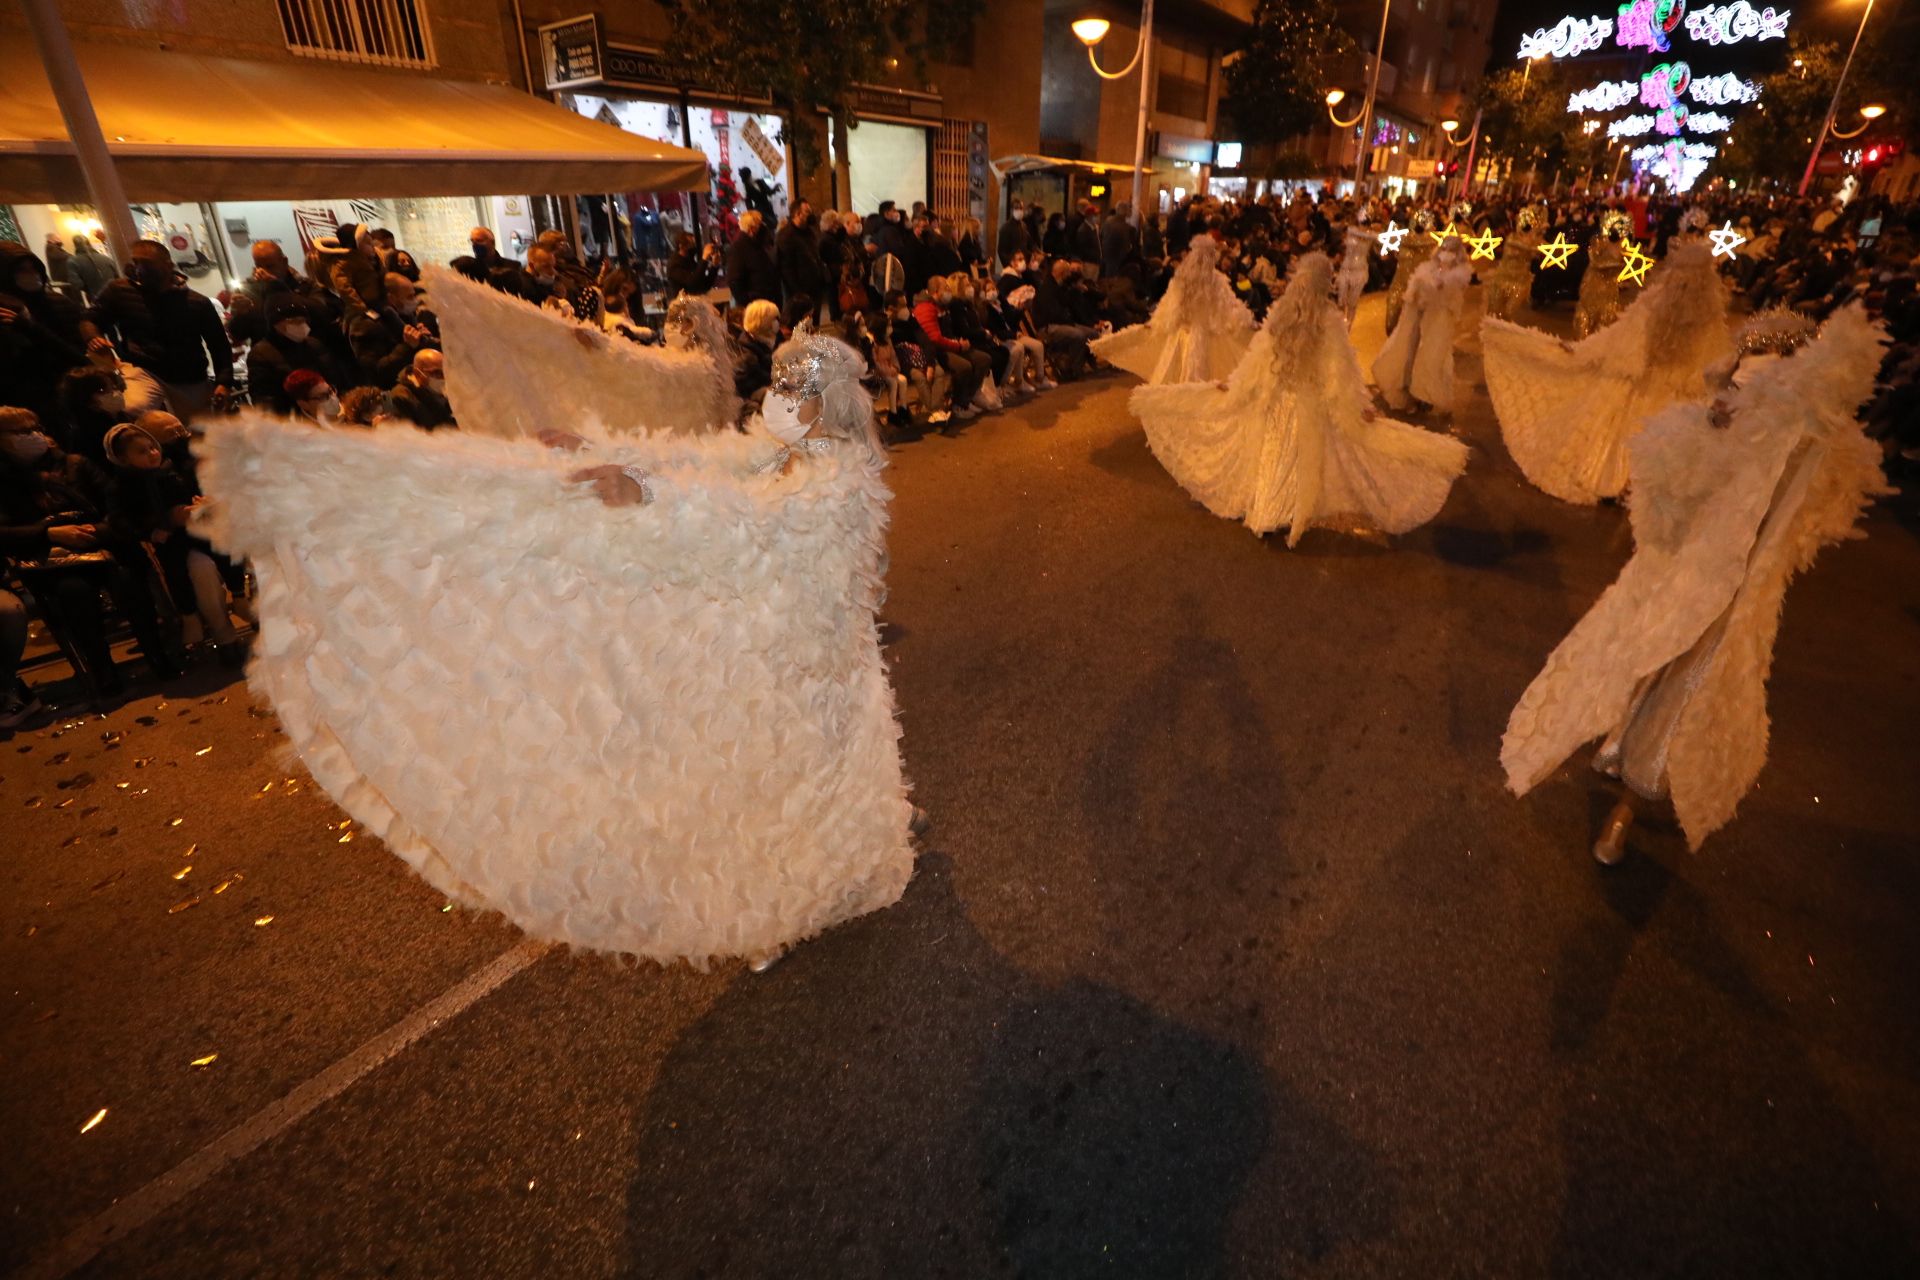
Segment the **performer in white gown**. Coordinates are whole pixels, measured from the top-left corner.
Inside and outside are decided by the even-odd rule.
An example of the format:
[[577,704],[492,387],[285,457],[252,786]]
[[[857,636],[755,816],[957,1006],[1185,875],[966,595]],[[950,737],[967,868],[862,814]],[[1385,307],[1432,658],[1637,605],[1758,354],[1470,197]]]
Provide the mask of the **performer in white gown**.
[[1343,250],[1336,277],[1335,296],[1350,329],[1368,282],[1373,249],[1378,239],[1377,234],[1356,222],[1345,229]]
[[724,323],[709,303],[694,299],[677,299],[669,314],[669,348],[644,347],[439,268],[423,269],[441,326],[442,342],[448,352],[447,395],[467,433],[523,437],[554,425],[556,395],[583,417],[595,419],[610,432],[713,430],[735,426],[739,411]]
[[1397,325],[1411,280],[1420,268],[1433,258],[1437,245],[1432,236],[1435,226],[1433,214],[1427,209],[1418,209],[1411,217],[1411,228],[1402,239],[1396,255],[1395,270],[1386,291],[1385,325],[1389,332]]
[[1196,236],[1147,324],[1130,326],[1090,342],[1089,352],[1153,384],[1210,381],[1226,377],[1236,367],[1251,341],[1255,328],[1254,317],[1217,266],[1220,248],[1211,235]]
[[1442,507],[1452,483],[1465,467],[1468,449],[1458,440],[1374,416],[1356,355],[1339,310],[1328,298],[1332,271],[1325,255],[1314,253],[1297,260],[1292,276],[1238,368],[1227,382],[1135,388],[1130,405],[1143,423],[1151,448],[1176,481],[1215,515],[1242,520],[1257,535],[1286,526],[1291,548],[1311,525],[1360,520],[1388,533],[1402,533],[1430,520]]
[[[1790,358],[1748,356],[1720,402],[1680,402],[1656,416],[1632,442],[1631,514],[1637,548],[1618,578],[1553,653],[1513,710],[1500,754],[1511,790],[1524,796],[1585,742],[1604,738],[1594,766],[1621,777],[1632,795],[1653,799],[1668,794],[1692,849],[1729,820],[1766,761],[1768,733],[1765,690],[1783,597],[1793,574],[1811,564],[1820,546],[1849,537],[1871,496],[1885,492],[1876,446],[1862,434],[1854,409],[1870,393],[1882,353],[1880,334],[1857,304],[1836,314],[1809,346]],[[1601,862],[1619,861],[1632,815],[1631,799],[1622,799],[1594,848]],[[1778,340],[1778,327],[1755,340]]]
[[[535,938],[658,960],[767,959],[798,940],[898,899],[911,873],[910,817],[893,702],[876,635],[888,501],[858,354],[835,340],[813,336],[778,351],[765,420],[771,433],[611,435],[591,425],[548,439],[587,448],[570,456],[535,442],[449,433],[331,431],[248,414],[214,425],[201,447],[214,542],[254,564],[262,627],[250,672],[313,776],[356,821],[456,903],[500,912]],[[564,380],[548,381],[547,421],[575,426],[584,415]],[[458,363],[493,369],[494,344],[468,345]]]
[[1576,343],[1566,343],[1546,333],[1488,316],[1481,328],[1486,383],[1507,448],[1531,483],[1563,501],[1590,504],[1618,496],[1628,481],[1628,442],[1651,414],[1678,400],[1708,398],[1707,370],[1733,356],[1734,346],[1728,322],[1729,298],[1704,243],[1676,240],[1666,260],[1655,269],[1647,288],[1616,322]]
[[1448,236],[1438,247],[1433,258],[1414,273],[1400,316],[1372,367],[1373,378],[1388,406],[1398,411],[1413,407],[1416,400],[1444,413],[1452,411],[1455,401],[1454,347],[1456,331],[1471,278],[1464,247],[1458,236]]

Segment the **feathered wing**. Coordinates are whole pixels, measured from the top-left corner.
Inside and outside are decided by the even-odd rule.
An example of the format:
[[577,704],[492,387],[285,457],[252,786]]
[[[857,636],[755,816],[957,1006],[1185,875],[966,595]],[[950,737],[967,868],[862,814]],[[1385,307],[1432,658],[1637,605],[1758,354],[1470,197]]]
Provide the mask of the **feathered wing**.
[[619,339],[445,270],[429,267],[422,272],[440,323],[447,360],[448,395],[466,432],[494,436],[524,436],[554,424],[556,398],[564,396],[569,406],[618,435],[652,431],[704,431],[734,424],[730,365],[724,379],[716,374],[716,364],[727,360],[725,349],[672,351]]
[[1765,763],[1767,730],[1764,689],[1784,586],[1821,544],[1845,536],[1880,480],[1871,450],[1851,415],[1870,386],[1879,356],[1878,337],[1856,308],[1839,314],[1809,350],[1762,373],[1733,396],[1731,425],[1716,429],[1705,403],[1677,403],[1655,417],[1632,443],[1635,551],[1621,575],[1552,653],[1511,714],[1500,755],[1510,789],[1525,795],[1579,747],[1622,726],[1641,683],[1690,651],[1725,614],[1723,637],[1705,657],[1669,747],[1668,780],[1683,827],[1693,847],[1729,818]]
[[522,443],[448,433],[312,431],[250,415],[217,424],[202,445],[212,538],[255,565],[262,625],[249,680],[270,701],[314,777],[351,815],[453,900],[501,912],[535,937],[663,961],[763,954],[898,898],[912,870],[897,727],[874,626],[888,494],[866,452],[849,444],[780,476],[754,473],[769,446],[738,434],[606,440],[600,454],[648,469],[656,500],[642,507],[610,509],[563,480],[580,462]]
[[1255,326],[1250,310],[1236,297],[1226,277],[1215,268],[1219,250],[1210,237],[1200,237],[1183,260],[1149,322],[1106,335],[1088,344],[1091,353],[1155,385],[1224,379],[1233,371],[1251,341]]

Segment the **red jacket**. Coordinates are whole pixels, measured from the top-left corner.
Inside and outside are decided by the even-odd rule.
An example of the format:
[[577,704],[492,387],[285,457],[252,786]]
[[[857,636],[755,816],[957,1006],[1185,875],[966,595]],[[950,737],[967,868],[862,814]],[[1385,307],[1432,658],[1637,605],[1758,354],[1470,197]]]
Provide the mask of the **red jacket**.
[[940,322],[943,309],[928,296],[914,306],[915,320],[928,339],[943,350],[960,351],[968,349],[966,341],[949,337],[943,334]]

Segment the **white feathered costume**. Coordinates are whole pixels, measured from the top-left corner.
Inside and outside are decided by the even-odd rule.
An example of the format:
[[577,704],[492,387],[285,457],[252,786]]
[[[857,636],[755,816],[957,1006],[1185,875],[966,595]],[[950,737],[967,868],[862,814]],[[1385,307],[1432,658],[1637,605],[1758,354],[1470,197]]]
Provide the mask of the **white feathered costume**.
[[641,346],[439,268],[422,270],[447,352],[447,394],[463,429],[472,435],[523,436],[573,420],[593,419],[615,435],[646,431],[698,431],[733,427],[739,415],[730,351],[724,341],[724,324],[706,303],[686,298],[675,303],[706,309],[712,322],[690,319],[694,340],[681,350]]
[[1239,363],[1253,337],[1255,322],[1251,311],[1237,298],[1227,277],[1217,269],[1220,248],[1210,235],[1196,236],[1147,325],[1135,325],[1090,342],[1089,352],[1145,380],[1150,385],[1216,380],[1226,378]]
[[1728,325],[1728,296],[1704,243],[1678,241],[1641,296],[1614,323],[1570,346],[1545,333],[1489,316],[1481,326],[1486,382],[1507,448],[1527,478],[1546,493],[1566,501],[1590,504],[1619,495],[1628,481],[1628,442],[1650,415],[1678,400],[1708,398],[1707,370],[1732,358],[1735,349]]
[[1455,398],[1454,345],[1459,318],[1472,275],[1460,237],[1450,234],[1438,245],[1431,260],[1420,265],[1413,274],[1399,316],[1372,367],[1373,378],[1387,404],[1398,411],[1408,409],[1417,400],[1445,413],[1453,410]]
[[1348,519],[1365,519],[1389,534],[1408,531],[1436,515],[1466,462],[1468,447],[1456,440],[1395,421],[1373,418],[1364,379],[1341,313],[1328,297],[1331,269],[1324,254],[1303,256],[1230,381],[1135,388],[1130,401],[1155,454],[1178,483],[1217,516],[1243,520],[1256,535],[1287,526],[1289,546],[1296,545],[1308,527]]
[[1802,354],[1742,365],[1737,387],[1723,402],[1726,426],[1716,426],[1716,408],[1705,402],[1677,403],[1655,417],[1630,445],[1634,480],[1629,499],[1637,549],[1617,580],[1553,652],[1512,713],[1500,754],[1510,788],[1523,796],[1588,740],[1607,739],[1595,761],[1650,798],[1669,793],[1691,848],[1729,821],[1765,763],[1768,735],[1765,689],[1784,594],[1793,574],[1810,566],[1820,546],[1849,537],[1871,496],[1885,491],[1876,450],[1855,419],[1855,407],[1869,394],[1882,354],[1879,334],[1856,305],[1836,314]]
[[[757,434],[598,436],[588,452],[565,455],[530,442],[443,432],[325,430],[249,414],[213,425],[201,446],[210,535],[225,552],[252,560],[262,627],[249,672],[314,777],[358,822],[456,903],[500,912],[534,937],[660,961],[762,956],[898,898],[911,874],[909,819],[892,697],[875,634],[889,496],[876,455],[860,439],[820,439],[790,451]],[[611,508],[566,478],[592,462],[628,464],[645,472],[646,504]],[[549,422],[581,413],[555,381],[546,406]],[[497,345],[469,346],[461,358],[480,370]]]
[[1350,329],[1369,279],[1372,253],[1378,238],[1377,234],[1358,224],[1346,227],[1343,251],[1336,277],[1334,291],[1339,306]]

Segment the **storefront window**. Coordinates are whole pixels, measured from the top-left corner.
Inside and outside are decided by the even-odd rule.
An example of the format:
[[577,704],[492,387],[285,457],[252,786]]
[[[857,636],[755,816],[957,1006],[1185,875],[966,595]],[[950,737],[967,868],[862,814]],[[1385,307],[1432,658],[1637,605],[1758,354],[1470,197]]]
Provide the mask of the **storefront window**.
[[789,169],[779,116],[696,104],[689,115],[691,146],[707,155],[712,179],[711,198],[703,212],[706,234],[724,244],[737,232],[739,214],[756,206],[775,224],[786,216],[790,200]]
[[928,199],[928,129],[879,121],[856,122],[847,132],[852,200],[851,207],[863,213],[877,211],[882,202],[890,200],[905,209]]

